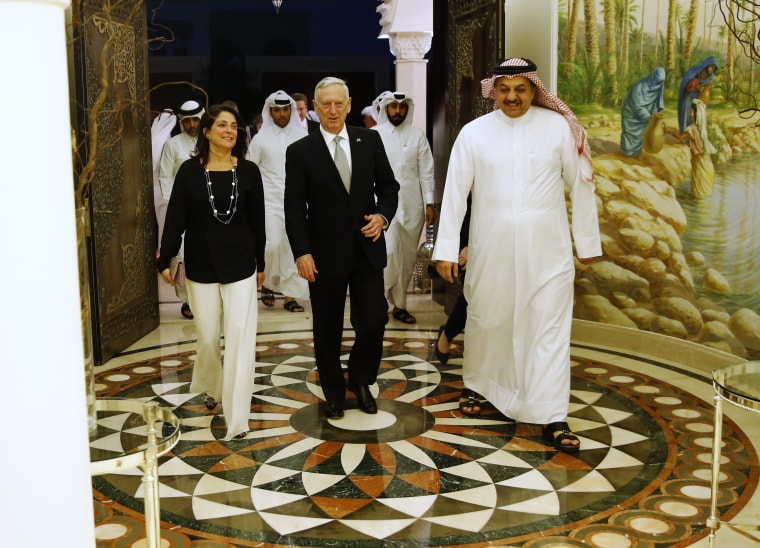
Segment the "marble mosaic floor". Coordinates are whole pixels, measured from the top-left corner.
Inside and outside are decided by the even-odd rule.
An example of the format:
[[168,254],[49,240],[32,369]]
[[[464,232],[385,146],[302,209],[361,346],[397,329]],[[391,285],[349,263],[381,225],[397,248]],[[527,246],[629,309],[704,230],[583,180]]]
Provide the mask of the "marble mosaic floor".
[[[581,438],[583,450],[572,456],[543,444],[538,425],[517,424],[490,408],[476,418],[463,417],[457,409],[461,378],[461,339],[452,350],[452,359],[445,365],[436,361],[431,342],[446,316],[429,295],[412,296],[409,307],[419,319],[413,327],[390,319],[386,333],[384,358],[374,391],[380,412],[372,417],[353,408],[350,392],[344,419],[326,421],[313,356],[309,310],[298,315],[276,309],[260,309],[255,390],[251,405],[250,432],[245,440],[223,442],[223,408],[208,412],[200,395],[187,392],[195,356],[193,323],[181,320],[175,305],[162,305],[162,326],[97,370],[97,397],[123,397],[172,407],[182,421],[180,442],[159,463],[163,547],[311,546],[315,547],[558,546],[631,547],[707,546],[705,521],[709,514],[713,409],[709,370],[726,357],[708,349],[584,324],[574,331],[570,425]],[[758,415],[726,405],[720,509],[725,520],[760,523],[758,444],[760,433]],[[98,547],[144,547],[142,471],[134,469],[92,478]],[[117,413],[100,416],[98,436],[91,442],[93,452],[105,458],[143,442],[146,427],[136,415]],[[745,534],[722,526],[716,546],[760,546]],[[350,329],[343,335],[346,353],[353,341]]]

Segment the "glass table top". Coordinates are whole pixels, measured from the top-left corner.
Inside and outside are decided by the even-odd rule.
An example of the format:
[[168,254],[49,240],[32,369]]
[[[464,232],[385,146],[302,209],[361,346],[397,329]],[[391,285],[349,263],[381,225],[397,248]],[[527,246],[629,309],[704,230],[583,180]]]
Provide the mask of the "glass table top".
[[[149,444],[146,403],[140,401],[117,398],[97,399],[95,405],[98,416],[98,428],[90,438],[90,467],[92,475],[99,475],[117,470],[137,467],[145,464]],[[170,409],[150,402],[151,414],[156,432],[154,451],[156,456],[161,456],[173,448],[180,439],[180,420]]]
[[713,371],[713,385],[717,394],[728,401],[750,410],[760,412],[760,362],[752,361],[729,366]]

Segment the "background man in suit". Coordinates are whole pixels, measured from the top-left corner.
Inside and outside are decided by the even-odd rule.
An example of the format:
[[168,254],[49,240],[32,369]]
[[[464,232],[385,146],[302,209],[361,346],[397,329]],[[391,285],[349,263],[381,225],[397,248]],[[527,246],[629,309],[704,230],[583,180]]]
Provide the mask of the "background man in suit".
[[[383,284],[383,270],[387,262],[384,232],[396,212],[399,188],[378,133],[365,128],[347,127],[344,122],[352,106],[348,88],[342,79],[330,77],[320,80],[315,89],[314,106],[320,120],[320,130],[288,146],[286,156],[285,205],[286,230],[300,276],[309,281],[312,306],[315,353],[321,384],[327,404],[327,418],[342,418],[346,387],[355,394],[360,408],[367,413],[377,413],[377,405],[368,387],[375,383],[382,353],[382,343],[388,311]],[[340,355],[346,294],[350,290],[351,324],[355,331],[355,339],[348,361],[348,386],[341,370]]]
[[305,94],[296,92],[291,95],[296,102],[296,109],[303,128],[308,133],[312,133],[318,130],[320,125],[319,123],[309,118],[308,100]]

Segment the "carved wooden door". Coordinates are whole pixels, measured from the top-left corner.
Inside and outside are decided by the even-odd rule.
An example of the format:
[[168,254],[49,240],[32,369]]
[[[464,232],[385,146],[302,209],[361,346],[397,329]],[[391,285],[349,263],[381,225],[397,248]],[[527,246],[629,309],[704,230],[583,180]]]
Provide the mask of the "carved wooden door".
[[76,122],[79,170],[92,159],[92,178],[84,197],[89,210],[90,234],[88,239],[94,349],[95,362],[100,365],[159,325],[159,318],[155,261],[156,233],[153,203],[149,112],[146,23],[145,7],[141,0],[124,0],[114,3],[91,0],[79,0],[72,4],[72,35],[76,104]]

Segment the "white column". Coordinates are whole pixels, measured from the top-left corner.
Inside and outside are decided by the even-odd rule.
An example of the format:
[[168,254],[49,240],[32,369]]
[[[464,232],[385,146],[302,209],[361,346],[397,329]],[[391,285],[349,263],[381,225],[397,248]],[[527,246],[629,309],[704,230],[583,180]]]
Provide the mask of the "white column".
[[425,131],[427,126],[426,122],[427,72],[427,61],[423,56],[429,51],[432,41],[432,33],[416,32],[418,33],[407,32],[403,33],[390,33],[390,51],[396,56],[396,89],[404,92],[413,99],[415,103],[413,125]]
[[425,55],[431,47],[433,32],[433,0],[382,0],[376,10],[381,16],[380,20],[381,30],[378,38],[389,38],[389,48],[396,57],[396,90],[402,91],[411,97],[415,104],[413,125],[426,132],[427,73]]
[[0,546],[43,548],[56,546],[95,547],[89,455],[76,243],[65,19],[70,0],[0,0],[0,73],[3,79],[0,95],[4,121],[0,139],[3,160],[1,182],[3,205],[0,217],[0,343],[3,383],[1,403],[5,416],[0,466],[2,472]]

